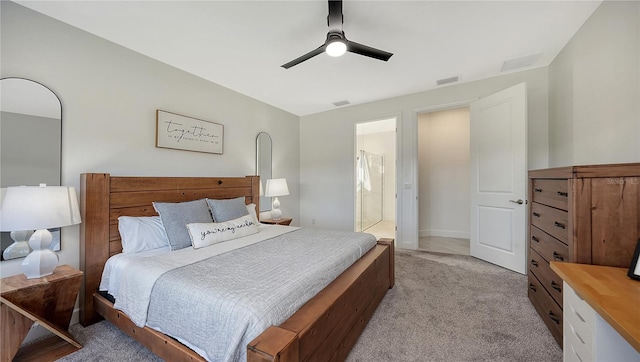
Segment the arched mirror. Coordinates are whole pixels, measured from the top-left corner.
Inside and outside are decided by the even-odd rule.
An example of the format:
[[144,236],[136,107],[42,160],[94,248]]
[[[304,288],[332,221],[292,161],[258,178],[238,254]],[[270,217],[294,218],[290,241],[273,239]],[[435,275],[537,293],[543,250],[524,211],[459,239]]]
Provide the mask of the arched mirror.
[[260,178],[261,182],[260,203],[260,212],[263,212],[271,210],[271,199],[263,196],[263,191],[266,184],[266,180],[272,178],[272,140],[269,134],[265,132],[261,132],[257,135],[256,142],[256,173]]
[[[61,182],[61,154],[62,110],[60,98],[47,87],[37,82],[21,78],[1,78],[0,83],[0,151],[0,187],[27,185],[33,186],[42,183],[59,186]],[[1,232],[0,237],[0,244],[2,248],[1,260],[20,258],[26,256],[30,251],[23,239],[27,240],[31,232],[15,232],[13,240],[8,232]],[[51,244],[52,250],[60,250],[60,229],[51,229],[54,239]]]

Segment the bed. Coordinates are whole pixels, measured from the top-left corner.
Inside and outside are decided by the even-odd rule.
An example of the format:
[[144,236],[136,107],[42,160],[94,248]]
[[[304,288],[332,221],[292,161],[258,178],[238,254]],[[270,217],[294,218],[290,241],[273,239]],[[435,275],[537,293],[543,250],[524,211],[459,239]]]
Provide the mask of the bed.
[[[83,222],[81,226],[80,265],[85,274],[80,299],[80,321],[85,327],[104,318],[144,345],[161,358],[173,361],[204,360],[200,355],[175,339],[148,327],[139,327],[124,313],[114,308],[112,302],[97,292],[106,262],[109,257],[122,252],[122,246],[118,228],[118,216],[150,216],[157,215],[152,202],[181,202],[204,198],[225,199],[244,197],[246,204],[259,203],[259,177],[116,177],[103,173],[81,174],[81,188],[80,201]],[[392,239],[380,239],[377,244],[283,322],[278,325],[269,326],[246,346],[246,360],[251,361],[261,361],[344,360],[389,288],[394,286],[394,246]]]

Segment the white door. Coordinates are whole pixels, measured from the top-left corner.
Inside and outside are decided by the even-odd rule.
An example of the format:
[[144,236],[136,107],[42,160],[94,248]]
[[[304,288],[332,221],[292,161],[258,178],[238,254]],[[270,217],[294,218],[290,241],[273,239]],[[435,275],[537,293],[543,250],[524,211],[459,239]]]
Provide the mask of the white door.
[[471,115],[470,125],[471,143],[470,147],[471,159],[471,204],[470,251],[472,256],[520,273],[526,274],[526,238],[527,206],[526,202],[527,176],[527,144],[526,131],[527,127],[526,84],[522,83],[471,103],[470,111]]

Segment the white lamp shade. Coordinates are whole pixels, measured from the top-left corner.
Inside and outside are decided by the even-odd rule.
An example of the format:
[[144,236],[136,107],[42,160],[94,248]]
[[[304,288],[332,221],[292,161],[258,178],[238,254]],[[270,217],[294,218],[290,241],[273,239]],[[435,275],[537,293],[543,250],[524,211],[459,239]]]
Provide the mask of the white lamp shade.
[[34,230],[60,227],[77,224],[81,221],[76,192],[73,187],[58,186],[46,186],[26,186],[10,187],[1,189],[0,224],[0,231]]
[[279,179],[268,179],[266,183],[266,187],[265,194],[266,197],[275,197],[289,195],[289,192],[286,180],[284,177]]

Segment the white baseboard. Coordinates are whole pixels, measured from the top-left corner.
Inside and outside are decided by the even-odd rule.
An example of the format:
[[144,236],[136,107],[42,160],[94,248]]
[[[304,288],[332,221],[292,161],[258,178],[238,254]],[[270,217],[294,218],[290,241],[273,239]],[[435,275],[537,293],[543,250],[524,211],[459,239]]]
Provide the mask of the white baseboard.
[[459,231],[445,230],[429,229],[427,230],[419,230],[419,237],[426,237],[430,236],[445,237],[455,238],[470,239],[470,232]]

